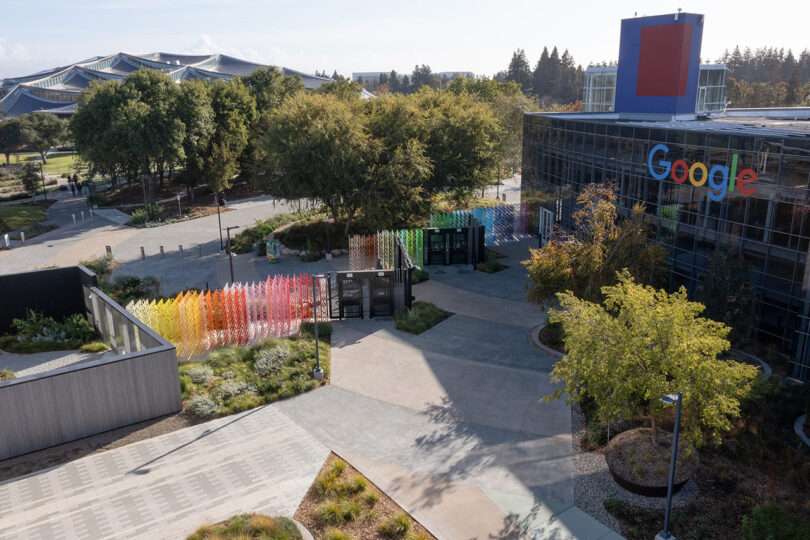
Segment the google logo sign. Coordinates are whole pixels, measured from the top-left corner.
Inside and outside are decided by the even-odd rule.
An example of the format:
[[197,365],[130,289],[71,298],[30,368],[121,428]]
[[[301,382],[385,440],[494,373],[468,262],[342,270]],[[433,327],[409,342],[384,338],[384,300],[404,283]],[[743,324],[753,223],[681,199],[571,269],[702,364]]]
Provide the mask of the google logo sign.
[[[732,157],[731,166],[717,164],[709,166],[702,162],[695,162],[690,164],[681,158],[673,162],[665,159],[670,150],[666,144],[655,144],[648,153],[647,164],[651,176],[661,182],[669,176],[676,184],[683,184],[688,179],[693,186],[700,187],[708,184],[709,189],[708,196],[710,200],[718,202],[724,199],[727,193],[737,191],[744,196],[750,196],[756,193],[756,188],[751,186],[758,178],[757,172],[750,168],[744,168],[738,172],[739,155],[735,153]],[[663,154],[659,160],[655,163],[657,154]]]

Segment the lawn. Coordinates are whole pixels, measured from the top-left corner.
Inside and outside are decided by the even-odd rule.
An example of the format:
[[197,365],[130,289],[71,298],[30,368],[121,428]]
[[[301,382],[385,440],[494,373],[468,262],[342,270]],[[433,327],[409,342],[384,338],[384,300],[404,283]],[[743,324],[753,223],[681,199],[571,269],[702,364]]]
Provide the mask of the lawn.
[[0,233],[4,233],[15,230],[24,230],[46,219],[46,208],[40,205],[25,204],[25,205],[0,206]]
[[319,324],[320,362],[325,374],[324,381],[314,380],[312,373],[315,366],[315,339],[309,327],[303,328],[300,335],[287,338],[273,338],[252,346],[225,347],[212,351],[204,361],[184,363],[179,368],[182,395],[185,411],[194,417],[202,419],[232,414],[282,399],[288,398],[317,388],[328,380],[330,327]]
[[[73,153],[56,153],[48,156],[47,163],[43,164],[43,169],[46,174],[55,175],[70,174],[74,174],[74,165],[78,158],[77,154]],[[10,163],[20,163],[33,162],[38,165],[40,158],[39,153],[21,153],[13,156]]]

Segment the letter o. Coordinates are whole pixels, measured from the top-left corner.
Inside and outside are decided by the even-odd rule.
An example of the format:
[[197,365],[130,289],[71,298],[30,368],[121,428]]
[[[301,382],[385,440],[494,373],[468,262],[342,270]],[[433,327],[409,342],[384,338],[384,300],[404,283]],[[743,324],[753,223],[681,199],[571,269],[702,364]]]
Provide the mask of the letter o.
[[[671,172],[671,176],[672,180],[679,184],[683,184],[687,179],[689,175],[689,169],[688,165],[684,159],[680,159],[673,162]],[[679,175],[675,173],[679,168],[683,173]]]
[[[695,162],[689,169],[689,178],[690,182],[693,186],[698,187],[703,186],[707,182],[708,176],[708,171],[707,167],[704,163],[700,162]],[[695,172],[697,169],[701,170],[701,177],[698,182],[695,178]]]

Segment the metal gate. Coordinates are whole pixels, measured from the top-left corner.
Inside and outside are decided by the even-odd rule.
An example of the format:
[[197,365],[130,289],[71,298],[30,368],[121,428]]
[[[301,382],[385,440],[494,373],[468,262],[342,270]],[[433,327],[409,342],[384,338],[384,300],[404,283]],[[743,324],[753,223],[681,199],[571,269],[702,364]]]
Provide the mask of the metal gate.
[[450,264],[469,264],[469,239],[468,230],[464,228],[458,228],[450,232]]
[[369,309],[370,313],[370,317],[389,316],[393,316],[394,312],[394,284],[393,275],[382,272],[378,272],[376,276],[373,276],[370,280],[370,304]]
[[355,277],[353,273],[337,273],[337,284],[338,316],[340,319],[347,318],[363,318],[363,285],[362,281],[359,277]]
[[442,265],[447,264],[446,256],[447,242],[447,237],[443,230],[428,230],[428,250],[427,265]]

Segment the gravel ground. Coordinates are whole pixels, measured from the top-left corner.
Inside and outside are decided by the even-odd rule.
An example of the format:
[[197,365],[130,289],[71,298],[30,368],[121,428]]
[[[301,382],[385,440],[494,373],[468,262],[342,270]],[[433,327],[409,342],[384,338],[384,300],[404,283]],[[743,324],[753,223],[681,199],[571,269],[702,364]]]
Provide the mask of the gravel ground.
[[[574,458],[577,471],[574,487],[575,502],[577,506],[617,532],[621,531],[619,521],[604,508],[604,501],[609,498],[618,499],[636,506],[655,509],[659,508],[663,511],[666,502],[666,498],[654,498],[637,495],[625,490],[614,481],[610,473],[603,453],[584,451],[580,445],[586,431],[584,416],[578,406],[572,406],[572,432],[574,449],[577,453]],[[673,497],[673,507],[680,507],[692,501],[699,491],[694,481],[690,481],[680,492]]]

